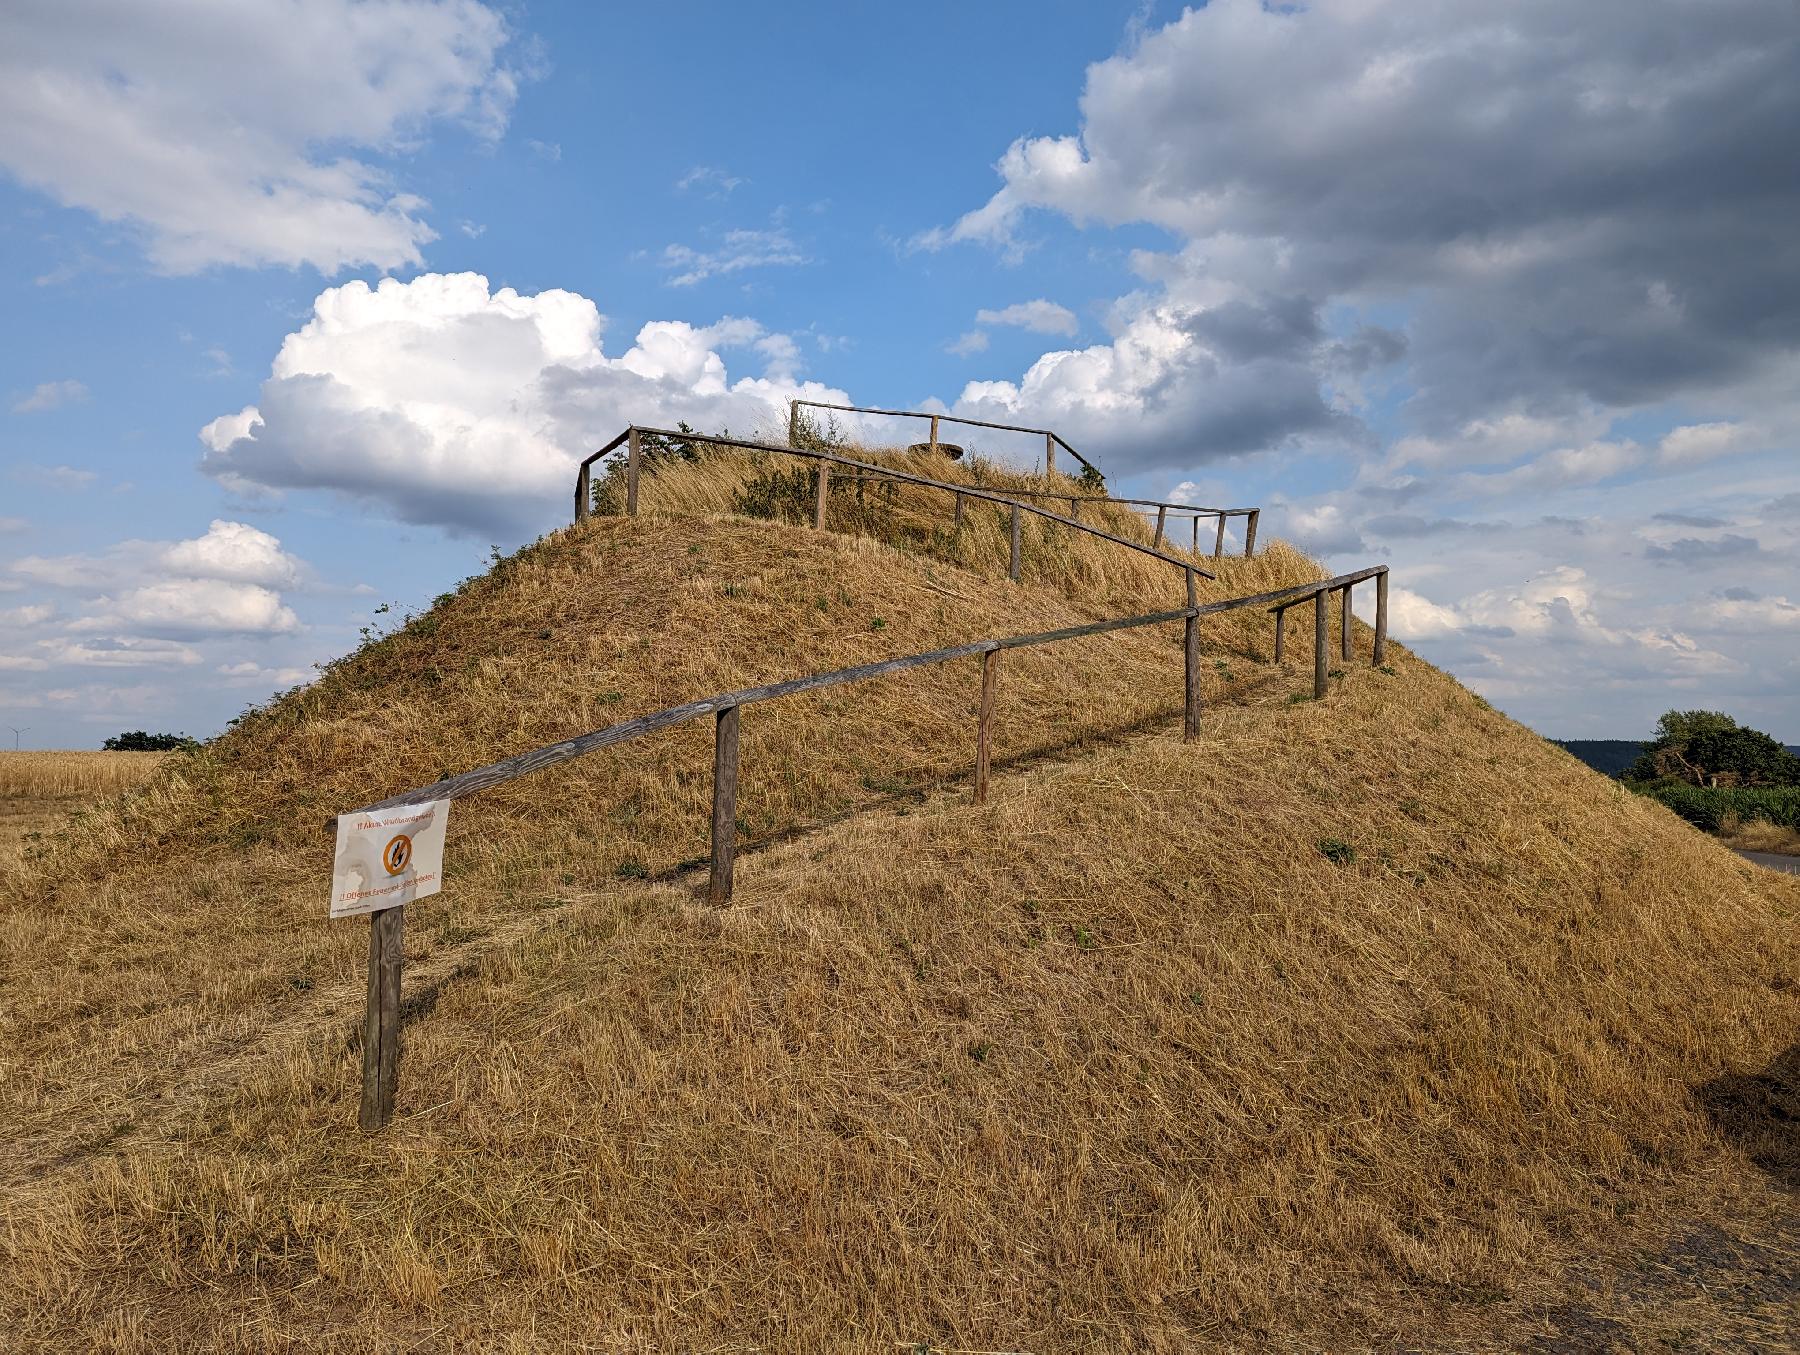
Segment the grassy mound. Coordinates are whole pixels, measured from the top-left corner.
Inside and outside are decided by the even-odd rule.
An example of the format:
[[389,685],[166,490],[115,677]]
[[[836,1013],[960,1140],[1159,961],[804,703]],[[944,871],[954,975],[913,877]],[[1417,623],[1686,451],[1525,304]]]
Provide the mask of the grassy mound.
[[[1401,649],[1390,673],[1352,666],[1323,703],[1289,701],[1310,687],[1310,635],[1290,636],[1290,669],[1271,668],[1267,618],[1240,612],[1208,624],[1205,736],[1178,742],[1179,627],[1006,656],[994,799],[969,804],[973,663],[745,713],[742,859],[734,908],[710,910],[677,868],[704,850],[709,740],[691,728],[582,760],[456,807],[446,893],[410,910],[407,1044],[397,1125],[372,1140],[353,1131],[363,926],[324,919],[324,814],[580,730],[736,685],[1180,601],[1172,571],[1053,529],[1020,587],[995,578],[1004,540],[962,542],[927,505],[897,502],[886,532],[924,518],[912,550],[715,514],[762,472],[753,464],[719,480],[666,472],[639,521],[596,520],[531,549],[74,831],[56,856],[13,884],[0,926],[6,969],[4,1134],[13,1146],[0,1311],[40,1345],[158,1350],[202,1330],[223,1347],[885,1350],[1145,1348],[1418,1338],[1459,1310],[1534,1295],[1567,1259],[1640,1219],[1747,1188],[1746,1151],[1693,1089],[1768,1066],[1793,1037],[1800,883],[1755,869],[1516,726]],[[1283,550],[1222,565],[1217,598],[1317,576],[1309,562]]]

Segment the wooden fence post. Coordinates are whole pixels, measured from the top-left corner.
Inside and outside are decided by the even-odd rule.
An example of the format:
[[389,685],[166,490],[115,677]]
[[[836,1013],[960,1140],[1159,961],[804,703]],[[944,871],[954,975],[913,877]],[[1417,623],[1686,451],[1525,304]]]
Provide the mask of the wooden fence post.
[[1167,505],[1159,505],[1157,513],[1157,520],[1153,544],[1153,548],[1161,548],[1165,532],[1167,509]]
[[999,650],[994,648],[983,653],[981,688],[978,710],[978,720],[974,799],[975,804],[984,804],[988,797],[991,757],[991,742]]
[[[1184,701],[1184,741],[1193,741],[1199,734],[1201,695],[1200,680],[1198,633],[1198,617],[1191,612],[1184,620],[1185,678]],[[1197,606],[1196,575],[1190,568],[1186,573],[1187,606],[1191,610]]]
[[797,446],[798,436],[798,415],[799,403],[796,399],[790,401],[789,447]]
[[1282,664],[1284,656],[1284,636],[1286,608],[1281,608],[1275,612],[1274,664]]
[[1010,534],[1010,552],[1009,577],[1011,581],[1018,582],[1020,574],[1021,539],[1021,515],[1019,506],[1015,503],[1011,509]]
[[368,970],[368,990],[364,1037],[362,1093],[359,1124],[363,1132],[374,1132],[387,1126],[392,1117],[397,1086],[399,1047],[399,1009],[404,933],[404,907],[393,907],[372,913]]
[[1327,590],[1322,589],[1314,594],[1315,616],[1315,650],[1314,699],[1322,699],[1326,696],[1328,681],[1329,645],[1327,602]]
[[1341,590],[1340,658],[1347,664],[1353,658],[1352,635],[1352,590],[1350,585],[1345,585]]
[[815,529],[823,531],[826,527],[829,486],[829,462],[821,459],[818,465],[815,510]]
[[1212,553],[1214,558],[1218,558],[1222,554],[1226,529],[1226,521],[1227,515],[1221,511],[1218,516],[1218,526],[1214,549]]
[[1079,521],[1080,517],[1080,498],[1071,495],[1070,502],[1070,516],[1072,520]]
[[958,491],[954,496],[953,529],[960,530],[963,523],[964,505],[964,496]]
[[939,436],[939,416],[934,414],[930,416],[930,427],[929,442],[931,452],[935,454],[938,450]]
[[1253,557],[1256,537],[1260,513],[1260,509],[1251,509],[1247,516],[1244,554],[1245,558]]
[[1376,615],[1372,662],[1376,666],[1382,665],[1385,659],[1388,617],[1388,573],[1384,570],[1376,576]]
[[739,707],[729,706],[717,712],[712,820],[711,869],[709,885],[709,902],[719,906],[729,904],[732,894],[735,852],[736,818],[735,808],[739,770]]
[[1055,434],[1046,431],[1045,438],[1046,455],[1045,466],[1045,473],[1046,477],[1050,476],[1054,470],[1055,450]]
[[584,464],[579,468],[575,491],[575,520],[579,522],[589,516],[591,503],[591,465]]
[[1192,527],[1192,552],[1198,555],[1198,545],[1199,529],[1198,525],[1199,513],[1195,512],[1190,515]]
[[627,494],[626,512],[628,516],[636,516],[638,508],[641,449],[639,430],[634,426],[628,432]]

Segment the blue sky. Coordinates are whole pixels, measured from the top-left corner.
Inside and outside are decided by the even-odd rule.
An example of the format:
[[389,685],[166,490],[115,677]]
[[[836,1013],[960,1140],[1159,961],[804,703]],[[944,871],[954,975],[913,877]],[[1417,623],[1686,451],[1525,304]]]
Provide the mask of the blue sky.
[[1536,728],[1555,735],[1636,736],[1669,706],[1719,705],[1790,740],[1800,738],[1793,439],[1800,261],[1793,249],[1796,21],[1782,0],[1493,7],[1344,0],[1274,9],[1243,0],[1205,6],[614,7],[411,1],[32,3],[0,15],[0,288],[0,724],[26,726],[25,745],[79,747],[139,725],[204,733],[353,644],[381,602],[417,605],[563,517],[573,459],[632,419],[771,429],[795,390],[1053,424],[1108,468],[1115,490],[1266,505],[1265,526],[1337,564],[1394,563],[1396,632]]

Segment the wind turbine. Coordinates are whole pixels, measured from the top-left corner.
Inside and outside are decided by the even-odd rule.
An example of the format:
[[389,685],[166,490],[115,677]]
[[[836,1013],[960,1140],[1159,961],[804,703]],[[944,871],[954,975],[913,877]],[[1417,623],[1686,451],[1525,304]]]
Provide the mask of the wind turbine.
[[29,732],[30,727],[20,727],[6,726],[14,733],[15,739],[15,751],[19,751],[19,743],[20,735],[24,732]]

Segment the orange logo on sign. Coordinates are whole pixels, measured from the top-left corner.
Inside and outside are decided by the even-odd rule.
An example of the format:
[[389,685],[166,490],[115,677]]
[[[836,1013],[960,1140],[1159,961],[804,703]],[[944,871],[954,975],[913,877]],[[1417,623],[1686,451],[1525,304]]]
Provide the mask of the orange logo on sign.
[[412,856],[412,841],[410,835],[402,834],[394,837],[386,846],[383,853],[383,863],[388,875],[397,875],[405,871],[410,864]]

